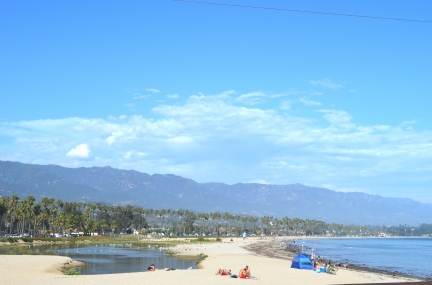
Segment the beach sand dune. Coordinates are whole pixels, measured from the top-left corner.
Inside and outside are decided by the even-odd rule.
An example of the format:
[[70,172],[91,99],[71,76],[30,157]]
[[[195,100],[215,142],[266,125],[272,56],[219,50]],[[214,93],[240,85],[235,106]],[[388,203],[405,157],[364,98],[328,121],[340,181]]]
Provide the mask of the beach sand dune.
[[[284,244],[277,241],[269,241],[233,239],[234,240],[220,243],[204,244],[182,244],[173,249],[180,254],[189,255],[197,255],[202,253],[209,256],[199,265],[198,270],[185,270],[145,272],[133,273],[78,276],[66,276],[59,270],[64,266],[69,266],[72,260],[68,257],[50,256],[18,255],[20,256],[6,255],[0,256],[0,284],[29,284],[36,285],[59,284],[66,285],[105,284],[183,284],[187,285],[256,283],[262,284],[335,284],[372,283],[385,283],[419,281],[413,278],[400,278],[395,279],[390,276],[382,274],[341,269],[334,275],[290,268],[291,262],[290,252],[283,250]],[[215,275],[216,270],[220,268],[231,269],[235,274],[246,265],[250,267],[252,275],[260,280],[247,280]],[[261,248],[281,247],[279,258],[273,258],[263,255],[270,255],[271,252],[263,250],[257,252],[256,247]],[[255,249],[255,252],[246,249]]]

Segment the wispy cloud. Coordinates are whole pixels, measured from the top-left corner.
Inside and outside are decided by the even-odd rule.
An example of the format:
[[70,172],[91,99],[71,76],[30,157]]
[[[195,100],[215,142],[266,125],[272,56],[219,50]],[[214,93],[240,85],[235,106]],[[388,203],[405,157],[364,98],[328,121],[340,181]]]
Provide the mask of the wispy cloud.
[[161,92],[157,89],[153,88],[146,88],[147,93],[148,92],[154,93],[158,93]]
[[320,106],[323,105],[319,102],[312,100],[311,100],[306,97],[302,97],[298,99],[300,100],[299,101],[304,104],[308,106]]
[[352,120],[352,116],[345,111],[337,110],[320,110],[318,111],[324,113],[323,117],[330,123],[333,125],[347,128],[351,128],[355,126],[351,121]]
[[280,107],[281,110],[288,110],[290,109],[292,104],[291,101],[287,100],[285,100],[281,102]]
[[[371,193],[388,189],[390,195],[391,191],[405,191],[403,185],[393,181],[417,181],[417,188],[432,183],[430,162],[432,158],[432,132],[407,129],[400,124],[394,126],[381,124],[367,125],[357,123],[350,113],[344,110],[326,109],[316,110],[323,116],[310,118],[298,111],[290,100],[283,101],[276,109],[261,109],[254,105],[240,104],[234,90],[210,96],[202,94],[190,96],[185,102],[173,104],[165,103],[152,109],[150,115],[110,116],[106,119],[92,118],[72,118],[10,122],[0,122],[1,159],[43,164],[52,163],[75,167],[81,166],[107,165],[153,173],[173,173],[201,181],[216,181],[230,183],[245,181],[263,181],[275,184],[302,183],[309,185],[337,185],[339,189],[371,189]],[[240,100],[250,100],[268,98],[252,92]]]
[[175,94],[167,95],[165,96],[170,99],[175,99],[179,98],[179,96],[176,92]]
[[123,105],[128,108],[128,109],[132,111],[136,111],[135,108],[135,104],[133,103],[127,103]]
[[262,92],[253,92],[249,93],[243,94],[236,98],[235,101],[246,105],[255,105],[265,102],[264,97],[266,97],[266,94]]
[[334,83],[334,82],[328,79],[324,79],[320,80],[310,80],[309,83],[311,85],[319,86],[324,88],[331,89],[335,89],[335,90],[339,89],[343,87],[343,85],[341,84]]
[[150,97],[150,95],[142,95],[141,93],[137,92],[136,91],[133,95],[133,99],[145,99]]

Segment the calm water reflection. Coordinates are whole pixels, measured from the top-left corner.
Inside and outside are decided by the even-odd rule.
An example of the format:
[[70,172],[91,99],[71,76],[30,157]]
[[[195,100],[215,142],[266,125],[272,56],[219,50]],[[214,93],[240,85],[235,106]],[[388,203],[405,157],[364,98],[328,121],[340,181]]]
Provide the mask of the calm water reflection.
[[165,252],[150,248],[146,248],[130,247],[122,245],[112,246],[94,246],[76,245],[71,247],[70,245],[42,245],[44,246],[13,247],[6,249],[0,249],[0,254],[52,254],[66,256],[70,257],[75,260],[85,262],[85,266],[77,269],[84,275],[124,273],[133,272],[139,272],[146,271],[149,264],[155,264],[157,269],[168,268],[179,269],[196,268],[196,260],[181,260],[177,258],[165,256]]

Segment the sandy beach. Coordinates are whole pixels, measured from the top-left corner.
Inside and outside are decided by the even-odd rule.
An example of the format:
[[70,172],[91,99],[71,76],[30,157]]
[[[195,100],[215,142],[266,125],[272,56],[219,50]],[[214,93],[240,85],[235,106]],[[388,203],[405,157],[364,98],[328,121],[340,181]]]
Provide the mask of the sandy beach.
[[[183,244],[171,249],[181,255],[197,255],[202,253],[209,256],[199,264],[199,269],[193,270],[185,270],[145,272],[118,274],[66,276],[59,270],[64,267],[75,266],[74,261],[67,257],[53,256],[23,255],[0,255],[0,284],[32,284],[36,285],[59,284],[65,285],[74,284],[126,284],[130,283],[159,284],[235,284],[247,282],[257,282],[261,284],[334,284],[379,283],[412,282],[422,281],[418,279],[399,276],[395,278],[385,274],[348,269],[339,269],[336,275],[333,275],[306,270],[291,269],[292,249],[286,248],[286,244],[277,240],[265,240],[236,238],[231,241],[227,239],[220,243],[188,244]],[[250,267],[252,275],[258,278],[258,280],[247,280],[215,275],[216,269],[221,268],[231,269],[235,274],[246,265]]]

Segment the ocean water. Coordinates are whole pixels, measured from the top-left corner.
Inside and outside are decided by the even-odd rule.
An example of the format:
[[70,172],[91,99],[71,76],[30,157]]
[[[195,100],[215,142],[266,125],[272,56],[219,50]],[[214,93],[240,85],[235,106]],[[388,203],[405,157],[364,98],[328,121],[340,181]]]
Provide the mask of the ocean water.
[[308,239],[296,241],[297,246],[303,246],[303,253],[310,254],[313,247],[315,255],[330,259],[336,263],[345,263],[346,261],[350,264],[365,267],[372,268],[394,272],[398,272],[403,274],[425,278],[432,278],[432,238],[339,238],[335,239]]

